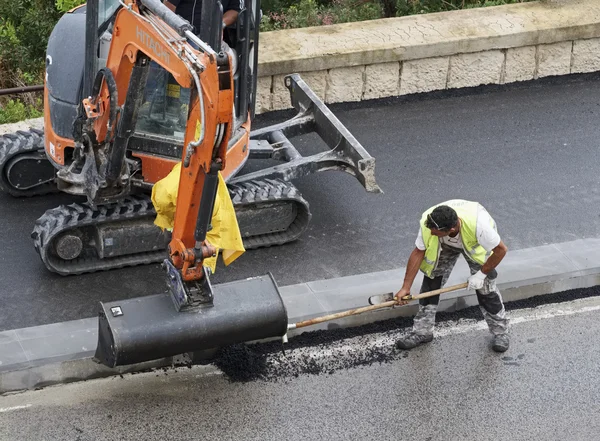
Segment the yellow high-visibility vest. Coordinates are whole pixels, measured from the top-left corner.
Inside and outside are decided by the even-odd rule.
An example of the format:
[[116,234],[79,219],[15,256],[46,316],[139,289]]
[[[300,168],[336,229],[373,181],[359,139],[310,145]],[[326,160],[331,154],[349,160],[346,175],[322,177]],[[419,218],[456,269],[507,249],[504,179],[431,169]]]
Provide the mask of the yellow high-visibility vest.
[[[480,207],[480,203],[456,199],[444,202],[432,207],[423,213],[420,223],[423,240],[426,248],[424,257],[419,269],[428,277],[430,278],[437,264],[441,250],[440,239],[432,234],[430,230],[426,225],[427,216],[439,205],[445,205],[450,207],[456,211],[461,223],[460,233],[465,254],[476,263],[483,265],[488,257],[488,252],[478,243],[476,234],[477,224],[477,220]],[[492,228],[497,228],[492,221]]]

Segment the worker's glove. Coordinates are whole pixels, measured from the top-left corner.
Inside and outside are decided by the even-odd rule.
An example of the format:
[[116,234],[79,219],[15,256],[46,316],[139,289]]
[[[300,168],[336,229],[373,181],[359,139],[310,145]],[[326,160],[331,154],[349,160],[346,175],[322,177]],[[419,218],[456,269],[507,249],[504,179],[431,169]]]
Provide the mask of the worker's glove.
[[473,290],[479,290],[483,288],[484,286],[484,282],[487,276],[487,275],[482,272],[483,271],[478,271],[478,272],[468,278],[468,289]]

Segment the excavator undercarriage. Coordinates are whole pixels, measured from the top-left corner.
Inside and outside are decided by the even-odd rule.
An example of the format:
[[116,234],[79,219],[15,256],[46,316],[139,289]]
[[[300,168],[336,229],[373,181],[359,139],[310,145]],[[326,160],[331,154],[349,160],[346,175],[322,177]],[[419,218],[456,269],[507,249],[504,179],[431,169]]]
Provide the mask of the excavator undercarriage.
[[[162,262],[166,256],[166,248],[170,240],[169,234],[162,231],[153,224],[156,213],[149,195],[140,194],[125,197],[117,202],[93,207],[86,203],[65,205],[49,210],[36,222],[32,235],[35,248],[48,269],[62,275],[78,274],[115,269],[130,266]],[[291,183],[279,180],[267,180],[228,185],[246,249],[280,245],[297,239],[307,227],[311,216],[307,202]]]
[[[374,179],[374,161],[357,141],[301,79],[298,75],[291,75],[286,79],[297,116],[283,123],[257,130],[251,133],[249,159],[271,159],[279,161],[279,165],[234,177],[228,181],[228,188],[233,202],[246,250],[284,244],[298,239],[310,223],[311,214],[308,203],[290,181],[318,171],[333,170],[344,171],[356,176],[369,192],[379,191]],[[72,203],[49,210],[37,220],[32,235],[35,249],[48,269],[62,275],[79,274],[161,262],[164,258],[170,237],[153,224],[156,212],[142,182],[133,175],[131,187],[140,189],[137,193],[107,204]],[[29,167],[34,165],[32,158],[37,158],[35,165],[49,168],[49,164],[40,148],[42,131],[32,130],[8,138],[16,148],[3,150],[12,153],[9,160],[0,163],[9,164],[17,158]],[[40,176],[36,169],[35,173],[10,173],[15,168],[5,165],[3,175],[12,180],[3,186],[14,195],[33,195],[57,191],[53,178],[48,169],[44,180],[27,186],[32,176]],[[312,132],[318,133],[329,149],[308,157],[303,157],[289,139]]]
[[1,136],[0,137],[0,190],[17,197],[24,197],[37,196],[57,192],[55,177],[56,171],[47,158],[44,149],[43,130],[31,129]]

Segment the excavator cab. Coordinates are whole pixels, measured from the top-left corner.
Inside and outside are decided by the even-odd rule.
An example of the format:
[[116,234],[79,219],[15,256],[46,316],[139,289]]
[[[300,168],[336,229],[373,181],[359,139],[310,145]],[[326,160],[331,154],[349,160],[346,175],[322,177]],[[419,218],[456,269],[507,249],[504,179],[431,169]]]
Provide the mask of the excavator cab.
[[151,65],[143,99],[135,131],[141,135],[167,137],[174,144],[183,142],[190,98],[190,89],[181,87],[169,73],[158,65]]
[[[216,254],[216,248],[207,239],[219,182],[226,184],[246,250],[283,244],[299,238],[311,220],[309,205],[291,181],[321,171],[341,171],[353,175],[368,192],[381,192],[375,180],[374,159],[296,73],[284,78],[296,115],[287,121],[251,132],[256,98],[260,1],[247,0],[234,28],[223,32],[221,2],[203,1],[201,29],[196,29],[157,0],[93,0],[62,17],[52,33],[47,47],[44,133],[36,132],[37,140],[19,149],[0,149],[0,186],[13,194],[33,195],[55,190],[86,197],[87,201],[49,209],[36,223],[31,238],[46,268],[64,276],[162,261],[167,291],[133,299],[100,304],[97,360],[112,367],[245,341],[285,335],[288,315],[271,274],[212,287],[204,260]],[[173,231],[169,237],[153,224],[156,214],[150,195],[154,185],[181,164]],[[316,133],[323,142],[323,150],[305,157],[291,140],[308,133]],[[36,188],[34,178],[42,150],[57,174],[50,175],[46,166]],[[248,173],[243,168],[249,159],[268,159],[268,165]],[[34,184],[21,193],[19,179],[24,176]]]

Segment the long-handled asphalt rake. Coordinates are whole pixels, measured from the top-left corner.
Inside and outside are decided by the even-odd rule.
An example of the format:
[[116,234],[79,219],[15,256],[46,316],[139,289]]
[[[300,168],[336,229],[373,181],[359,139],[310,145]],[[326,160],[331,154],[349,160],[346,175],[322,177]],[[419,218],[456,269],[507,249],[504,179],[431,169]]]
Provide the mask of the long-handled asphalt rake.
[[[288,324],[288,330],[296,329],[314,325],[324,322],[377,310],[397,306],[400,302],[393,297],[394,293],[389,293],[382,296],[372,296],[369,300],[370,306],[366,306],[310,319],[295,323]],[[407,301],[416,300],[466,288],[468,284],[467,282],[415,295],[410,295],[402,297],[401,301]],[[287,340],[287,333],[283,338],[285,343]],[[379,302],[382,299],[390,299],[390,300]]]

